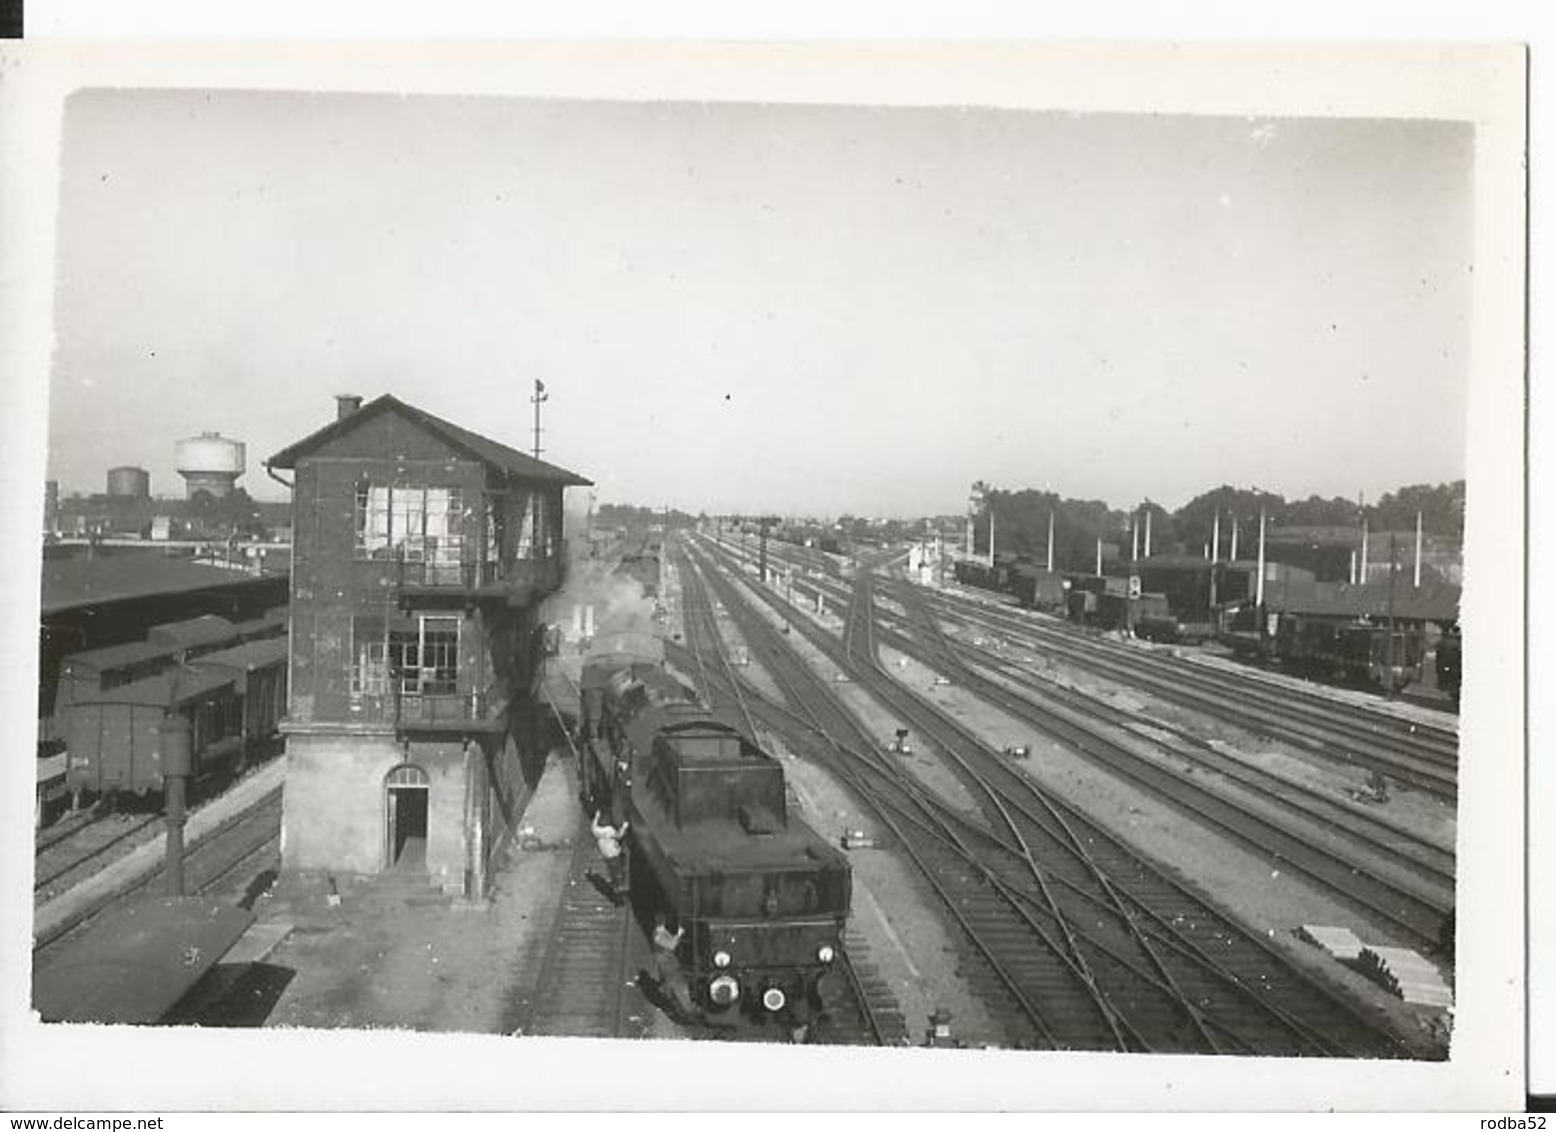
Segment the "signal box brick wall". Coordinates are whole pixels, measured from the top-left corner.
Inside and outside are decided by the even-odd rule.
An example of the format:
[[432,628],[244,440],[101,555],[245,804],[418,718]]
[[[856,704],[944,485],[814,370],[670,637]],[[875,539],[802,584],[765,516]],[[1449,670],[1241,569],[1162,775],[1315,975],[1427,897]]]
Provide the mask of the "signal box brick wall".
[[[561,583],[563,487],[589,481],[538,462],[387,397],[340,419],[276,457],[272,465],[293,470],[293,587],[287,789],[283,820],[283,865],[290,868],[376,873],[390,866],[407,841],[400,803],[410,797],[412,840],[425,840],[426,872],[444,890],[480,897],[487,864],[508,838],[544,757],[535,744],[534,690],[540,666],[538,603]],[[424,833],[419,812],[423,788],[426,805]]]
[[[353,617],[391,614],[396,604],[395,587],[401,576],[396,561],[359,558],[356,551],[356,495],[358,483],[457,489],[470,515],[465,525],[479,527],[485,482],[482,465],[448,459],[415,464],[360,459],[307,463],[299,467],[295,484],[296,516],[293,579],[294,626],[293,649],[294,719],[348,719],[351,634]],[[504,510],[499,526],[506,534],[502,560],[511,567],[518,558],[517,538],[532,501],[521,494],[486,499]],[[494,640],[488,671],[506,669],[503,656],[523,642]],[[461,648],[462,677],[481,678],[476,662],[487,650]],[[542,521],[561,514],[560,488],[541,494]],[[512,622],[491,626],[493,636],[504,636],[522,628]],[[467,538],[473,542],[480,531],[471,530]],[[484,627],[476,626],[482,638],[488,635]]]

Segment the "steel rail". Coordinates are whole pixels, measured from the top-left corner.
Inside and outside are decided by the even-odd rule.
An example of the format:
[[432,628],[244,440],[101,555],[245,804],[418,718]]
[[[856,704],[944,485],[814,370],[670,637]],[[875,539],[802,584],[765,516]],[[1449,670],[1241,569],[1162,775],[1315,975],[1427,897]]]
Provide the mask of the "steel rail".
[[[1194,749],[1194,753],[1177,750],[1171,752],[1219,773],[1269,802],[1330,828],[1338,828],[1369,851],[1422,874],[1451,893],[1455,885],[1454,853],[1408,829],[1300,783],[1249,764],[1216,749],[1212,743],[1179,727],[1152,719],[1145,726],[1149,731],[1166,734]],[[949,665],[959,676],[987,679],[969,666],[987,669],[1017,685],[1011,692],[1024,696],[1035,693],[1044,700],[1138,735],[1136,718],[1088,694],[1040,679],[1010,659],[992,657],[963,642],[947,639],[933,615],[921,607],[922,624]],[[914,642],[900,634],[888,634],[894,647],[911,650]],[[1142,740],[1166,748],[1155,736],[1143,735]],[[1299,794],[1309,802],[1300,806],[1290,795]],[[1048,703],[1033,706],[1049,711]]]
[[[1336,727],[1345,729],[1337,736],[1341,743],[1354,742],[1356,728],[1364,729],[1372,743],[1410,759],[1429,758],[1435,768],[1456,764],[1458,741],[1451,731],[1293,688],[1271,689],[1269,681],[1229,671],[1214,678],[1206,672],[1185,672],[1183,666],[1157,657],[1139,656],[1119,646],[1096,640],[1065,625],[1042,625],[1024,615],[988,608],[985,601],[938,591],[932,599],[954,611],[957,616],[980,619],[986,624],[1038,635],[1066,649],[1075,660],[1075,650],[1085,650],[1097,663],[1132,666],[1146,679],[1158,678],[1173,681],[1160,693],[1173,698],[1186,681],[1210,696],[1225,695],[1229,686],[1237,686],[1239,695],[1245,702],[1257,702],[1265,709],[1334,737]],[[1270,736],[1290,740],[1297,730],[1290,724],[1286,732],[1271,729],[1267,718],[1244,713],[1241,725]],[[1432,790],[1432,781],[1444,786],[1444,777],[1429,770],[1421,787]],[[839,583],[828,577],[824,583],[813,579],[806,583],[816,590]],[[1195,695],[1194,706],[1202,706],[1204,696],[1184,690],[1182,696]]]
[[[1124,904],[1117,889],[1042,791],[1031,791],[1065,835],[1064,841],[1056,837],[1022,807],[1021,813],[1062,850],[1066,848],[1083,865],[1105,897],[1104,902],[1123,925],[1129,936],[1166,985],[1170,998],[1186,1016],[1212,1051],[1221,1052],[1222,1048],[1210,1032],[1203,1017],[1173,978],[1162,958]],[[964,776],[975,783],[1020,845],[1021,854],[1064,929],[1067,940],[1078,961],[1085,964],[1080,949],[1049,890],[1047,881],[1014,817],[1009,804],[987,775],[983,774],[949,744],[942,744],[942,748],[959,766]],[[861,615],[874,624],[872,608],[873,577],[865,572],[856,578],[855,590]],[[876,681],[890,681],[876,651],[872,650],[861,660]],[[954,728],[962,739],[982,745],[970,732],[958,725]],[[1087,968],[1086,979],[1094,985],[1094,978]]]
[[[863,800],[870,802],[882,824],[892,831],[933,889],[991,969],[1003,984],[1037,1031],[1050,1045],[1057,1048],[1060,1044],[1041,1008],[1026,992],[1019,982],[1005,968],[971,924],[959,903],[942,883],[935,868],[927,862],[889,813],[872,802],[866,794]],[[785,672],[782,676],[775,670],[772,677],[792,694],[796,691]],[[800,695],[795,701],[810,711],[810,700]],[[834,702],[831,706],[844,718],[846,710]]]
[[[1201,965],[1255,1007],[1282,1021],[1295,1034],[1305,1034],[1313,1048],[1325,1053],[1336,1051],[1333,1041],[1269,1001],[1233,973],[1228,972],[1193,941],[1172,929],[1158,912],[1135,901],[1142,914],[1158,928],[1159,942],[1184,958]],[[841,749],[861,767],[881,775],[886,788],[909,793],[915,807],[931,811],[939,825],[955,825],[1001,851],[1011,852],[1013,848],[986,827],[961,814],[938,796],[928,795],[890,767],[883,767],[868,747],[865,753],[842,744]],[[834,768],[870,807],[888,806],[929,835],[955,846],[937,827],[914,818],[901,804],[879,797],[875,788],[862,781],[846,766]],[[828,738],[784,706],[758,698],[757,702],[771,729],[785,734],[784,721],[812,734],[820,742]],[[1177,990],[1137,967],[1104,941],[1088,941],[1149,986],[1168,994],[1177,994]],[[1034,902],[1035,898],[1025,890],[1013,887],[979,859],[968,862],[985,874],[987,881],[1019,901]],[[1080,899],[1096,905],[1099,911],[1111,913],[1115,910],[1061,876],[1055,879]],[[1214,1019],[1206,1019],[1246,1052],[1257,1052]],[[807,743],[799,744],[824,759],[827,752]],[[748,694],[759,698],[760,693],[748,688]],[[837,749],[841,744],[833,738],[830,744]],[[786,735],[791,743],[796,741],[792,734]]]
[[[1289,968],[1289,960],[1287,960],[1273,951],[1258,938],[1243,932],[1237,932],[1251,943],[1266,954],[1266,958],[1274,961],[1278,963],[1284,968]],[[795,618],[791,616],[791,620],[801,625],[803,630],[813,634],[813,640],[817,640],[818,644],[825,649],[824,641],[828,635],[821,632],[813,630],[813,627],[808,626],[805,621],[799,618]],[[1332,994],[1328,994],[1327,997],[1350,1016],[1353,1022],[1359,1021],[1352,1007],[1348,1004],[1336,999]],[[1163,878],[1168,888],[1179,891],[1181,896],[1197,901],[1201,898],[1182,892],[1180,886],[1173,882],[1168,878]],[[1377,1034],[1377,1028],[1373,1025],[1369,1023],[1361,1023],[1370,1029],[1373,1034]],[[769,602],[779,609],[781,615],[783,612],[782,608],[777,606],[777,603]],[[856,637],[862,630],[856,626],[855,631]],[[1237,978],[1235,975],[1230,977],[1235,982]],[[1154,873],[1156,870],[1149,870]],[[1094,824],[1088,822],[1089,825]],[[1138,903],[1138,896],[1136,900]]]
[[1224,701],[1229,685],[1235,685],[1239,706],[1234,711],[1241,726],[1275,738],[1295,736],[1320,744],[1320,752],[1368,767],[1378,763],[1420,788],[1451,797],[1456,795],[1457,735],[1298,689],[1273,690],[1266,681],[1190,670],[1190,666],[1146,655],[1091,639],[1079,632],[984,609],[955,608],[959,603],[940,595],[933,600],[956,610],[955,614],[1006,632],[1016,631],[1061,651],[1070,661],[1191,706],[1216,708],[1228,715],[1235,709]]
[[[1410,891],[1359,869],[1355,862],[1314,841],[1310,836],[1256,814],[1198,783],[1188,782],[1158,764],[1148,761],[1111,739],[1036,704],[964,669],[962,675],[969,690],[1154,794],[1167,799],[1208,824],[1303,873],[1416,939],[1435,944],[1442,917],[1452,908],[1452,897]],[[925,660],[924,648],[899,637],[897,643],[920,660]],[[967,733],[966,737],[981,746],[981,741]],[[909,705],[904,711],[926,710]]]
[[[1252,1001],[1259,1002],[1258,998],[1249,994],[1249,989],[1241,985],[1235,976],[1230,976],[1227,981],[1242,994],[1248,995]],[[1335,1048],[1334,1042],[1321,1040],[1315,1043],[1310,1040],[1309,1048],[1316,1048],[1332,1052]],[[1260,1008],[1269,1013],[1269,1004],[1260,1002]],[[1286,966],[1286,961],[1277,958],[1277,961]],[[1197,902],[1199,898],[1192,898]],[[1311,1039],[1311,1035],[1307,1036]]]

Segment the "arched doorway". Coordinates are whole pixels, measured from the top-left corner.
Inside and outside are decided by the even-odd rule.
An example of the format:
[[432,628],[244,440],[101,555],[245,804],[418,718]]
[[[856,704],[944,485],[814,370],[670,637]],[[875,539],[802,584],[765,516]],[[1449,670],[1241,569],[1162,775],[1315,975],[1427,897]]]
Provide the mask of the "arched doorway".
[[426,868],[426,847],[428,827],[428,806],[429,778],[424,770],[412,764],[401,764],[390,771],[385,780],[386,808],[386,847],[387,867],[396,871],[424,872]]

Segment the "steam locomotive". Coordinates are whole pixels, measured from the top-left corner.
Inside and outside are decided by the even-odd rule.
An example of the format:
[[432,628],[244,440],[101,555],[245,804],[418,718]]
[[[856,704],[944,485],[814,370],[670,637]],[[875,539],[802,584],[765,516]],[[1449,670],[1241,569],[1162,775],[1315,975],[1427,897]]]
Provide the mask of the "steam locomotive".
[[686,930],[680,954],[689,985],[714,1022],[746,1019],[807,1025],[821,1008],[821,984],[838,962],[851,895],[851,871],[844,855],[787,808],[782,765],[746,735],[701,704],[692,691],[664,669],[652,637],[610,641],[586,660],[581,683],[581,785],[587,806],[630,824],[631,890],[638,907],[669,913]]

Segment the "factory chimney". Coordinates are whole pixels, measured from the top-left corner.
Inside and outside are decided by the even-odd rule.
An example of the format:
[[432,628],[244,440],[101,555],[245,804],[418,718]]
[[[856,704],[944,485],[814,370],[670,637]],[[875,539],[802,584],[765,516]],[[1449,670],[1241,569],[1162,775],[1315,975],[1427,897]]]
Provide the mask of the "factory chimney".
[[344,395],[336,395],[337,407],[337,420],[345,419],[360,410],[363,399],[360,395],[348,394]]

